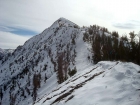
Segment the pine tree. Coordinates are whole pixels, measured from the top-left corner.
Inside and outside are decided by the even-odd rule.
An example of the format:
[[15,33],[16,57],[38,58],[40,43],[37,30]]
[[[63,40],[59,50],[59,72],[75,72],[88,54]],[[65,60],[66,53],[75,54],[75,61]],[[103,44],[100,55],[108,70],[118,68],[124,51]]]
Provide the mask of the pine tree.
[[58,66],[58,70],[56,71],[58,71],[57,75],[58,79],[58,83],[60,83],[64,82],[64,78],[63,69],[63,59],[64,57],[62,52],[60,55],[59,53],[59,56],[57,60]]
[[96,35],[96,37],[93,43],[92,47],[94,54],[93,58],[95,63],[99,62],[101,59],[101,49],[100,51],[101,47],[101,43],[100,45],[101,39],[100,35]]

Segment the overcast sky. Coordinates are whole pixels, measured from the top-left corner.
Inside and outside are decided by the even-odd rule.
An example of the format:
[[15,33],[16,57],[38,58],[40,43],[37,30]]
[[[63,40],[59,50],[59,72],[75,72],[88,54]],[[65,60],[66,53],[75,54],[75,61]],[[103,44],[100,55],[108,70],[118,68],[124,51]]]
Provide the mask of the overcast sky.
[[55,22],[58,18],[63,17],[75,23],[80,26],[87,26],[95,24],[108,28],[110,32],[111,31],[115,30],[119,32],[119,34],[129,33],[129,32],[134,30],[136,34],[140,31],[140,1],[138,0],[0,0],[0,48],[15,48],[19,45],[23,45],[25,41],[34,35],[36,35],[40,33],[45,29]]

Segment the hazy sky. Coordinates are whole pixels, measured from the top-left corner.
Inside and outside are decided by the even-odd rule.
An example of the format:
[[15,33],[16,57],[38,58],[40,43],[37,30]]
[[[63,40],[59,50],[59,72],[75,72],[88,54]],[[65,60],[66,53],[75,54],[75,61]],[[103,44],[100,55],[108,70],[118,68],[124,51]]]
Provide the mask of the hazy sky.
[[15,48],[19,45],[21,45],[28,39],[32,36],[40,33],[45,29],[55,22],[58,18],[63,17],[75,23],[80,26],[87,26],[95,24],[108,28],[110,32],[111,31],[115,30],[119,32],[119,34],[129,33],[129,32],[134,30],[136,34],[140,31],[140,0],[0,0],[0,48]]

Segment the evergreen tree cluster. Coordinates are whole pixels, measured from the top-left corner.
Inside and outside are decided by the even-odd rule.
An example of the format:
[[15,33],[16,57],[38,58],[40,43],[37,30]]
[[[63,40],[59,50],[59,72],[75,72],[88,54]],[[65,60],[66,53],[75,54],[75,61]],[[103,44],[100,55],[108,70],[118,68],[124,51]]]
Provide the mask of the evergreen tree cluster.
[[38,74],[35,73],[33,77],[33,84],[34,88],[33,89],[33,101],[35,101],[37,96],[37,92],[38,88],[40,88],[41,83],[40,79],[41,81],[41,74],[40,73]]
[[59,54],[59,56],[57,60],[58,65],[57,72],[58,70],[57,75],[59,85],[60,84],[66,80],[67,78],[67,74],[68,64],[69,64],[67,60],[63,58],[66,56],[64,55],[66,54],[63,53]]
[[74,69],[73,68],[71,71],[69,67],[69,72],[68,73],[70,77],[74,75],[75,73],[76,75],[77,70],[75,66]]
[[127,37],[127,35],[119,37],[119,36],[118,32],[114,31],[113,32],[109,32],[106,28],[94,25],[92,26],[90,26],[84,34],[83,40],[91,43],[92,47],[93,55],[93,59],[94,63],[96,63],[100,61],[107,60],[113,61],[116,60],[124,61],[128,62],[132,62],[140,65],[140,42],[135,41],[136,34],[134,32],[130,32],[129,34],[130,38]]

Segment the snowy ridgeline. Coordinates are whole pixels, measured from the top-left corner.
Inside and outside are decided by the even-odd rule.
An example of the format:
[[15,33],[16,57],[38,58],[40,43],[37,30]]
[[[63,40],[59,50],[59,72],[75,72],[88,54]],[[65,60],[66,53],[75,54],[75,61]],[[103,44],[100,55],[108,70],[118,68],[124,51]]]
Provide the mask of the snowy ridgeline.
[[[14,49],[1,49],[0,47],[0,60],[5,59],[7,57],[11,55],[14,51]],[[4,57],[5,57],[5,58],[4,58]]]
[[[35,105],[139,105],[140,101],[140,66],[136,65],[132,63],[112,62],[103,62],[103,61],[93,66],[91,66],[79,72],[74,76],[70,78],[66,81],[51,91],[48,91],[45,87],[40,90],[40,92],[44,91],[45,95],[36,101]],[[52,85],[54,81],[50,80]]]
[[[9,57],[4,57],[4,59],[0,60],[0,103],[3,105],[32,105],[33,103],[37,105],[54,105],[69,105],[73,104],[78,105],[105,105],[103,104],[110,105],[133,105],[139,105],[140,86],[140,82],[138,80],[140,77],[140,67],[136,65],[131,63],[111,62],[101,62],[96,65],[94,65],[92,58],[93,54],[91,44],[83,41],[83,35],[88,28],[81,28],[67,19],[61,18],[56,21],[48,28],[38,35],[33,37],[26,42],[23,46],[19,46]],[[97,30],[99,33],[103,33],[101,31]],[[73,76],[74,72],[76,74]]]
[[[50,27],[45,30],[40,34],[31,38],[22,46],[17,47],[10,57],[6,57],[0,61],[0,102],[5,105],[12,104],[18,104],[22,105],[23,101],[27,102],[26,104],[32,103],[39,97],[45,93],[39,94],[38,91],[43,87],[53,89],[56,85],[56,84],[61,83],[72,76],[72,72],[75,68],[78,71],[85,68],[87,66],[92,64],[91,60],[88,59],[88,56],[91,56],[90,48],[91,48],[88,44],[83,42],[83,31],[81,31],[80,27],[66,19],[62,18],[60,18]],[[55,86],[51,87],[51,83],[47,83],[49,78],[53,78],[55,82]],[[81,63],[83,64],[81,67]]]

